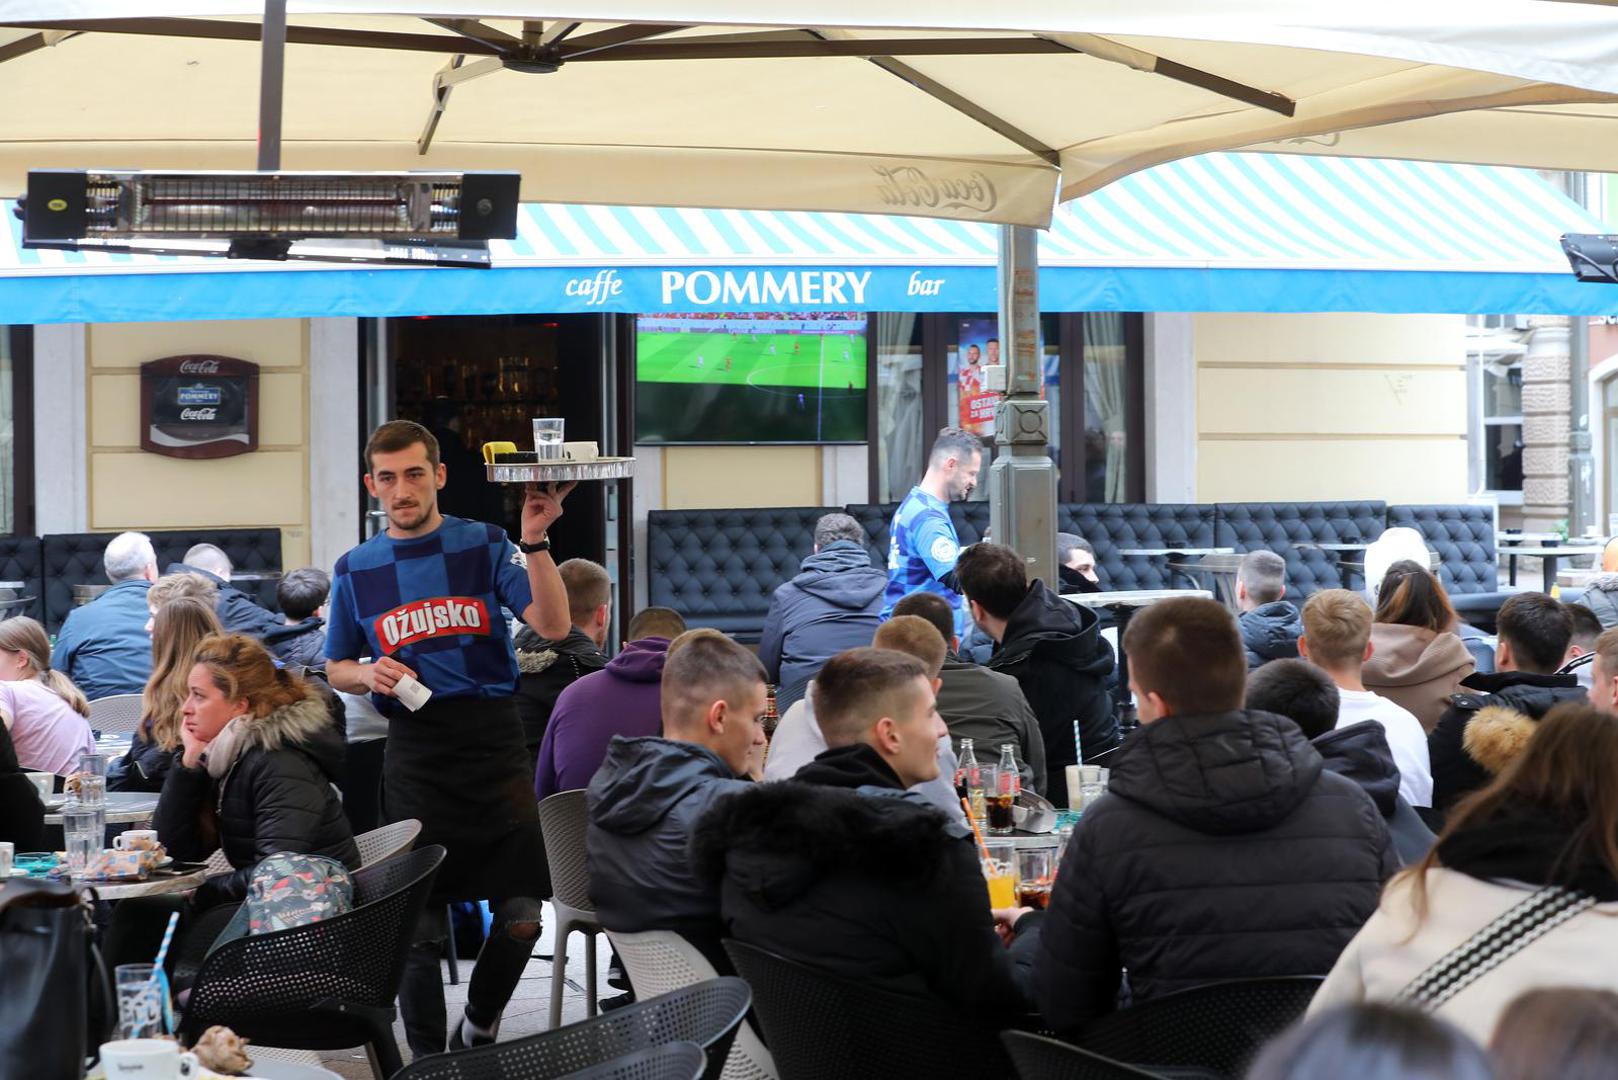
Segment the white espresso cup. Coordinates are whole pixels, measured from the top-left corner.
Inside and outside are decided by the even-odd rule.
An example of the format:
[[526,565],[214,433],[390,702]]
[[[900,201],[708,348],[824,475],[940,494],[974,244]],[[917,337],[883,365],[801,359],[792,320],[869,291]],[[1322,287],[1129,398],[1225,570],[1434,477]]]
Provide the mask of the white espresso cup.
[[153,850],[159,846],[159,838],[156,830],[142,829],[131,829],[117,835],[113,839],[113,846],[120,850]]
[[177,1043],[166,1039],[145,1038],[119,1040],[102,1044],[100,1050],[102,1066],[107,1080],[181,1080],[201,1076],[201,1068],[196,1054],[181,1051]]
[[48,772],[29,772],[24,774],[34,786],[41,801],[48,801],[54,791],[55,781],[55,774]]

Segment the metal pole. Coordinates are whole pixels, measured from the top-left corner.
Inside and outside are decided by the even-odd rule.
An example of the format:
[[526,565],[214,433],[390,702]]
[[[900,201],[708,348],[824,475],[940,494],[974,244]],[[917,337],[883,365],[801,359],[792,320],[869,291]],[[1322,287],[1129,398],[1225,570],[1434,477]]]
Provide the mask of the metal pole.
[[1569,537],[1582,537],[1588,527],[1597,523],[1595,515],[1594,466],[1592,455],[1592,437],[1589,429],[1588,360],[1588,320],[1580,315],[1569,319],[1570,345],[1569,383],[1570,399],[1569,472]]
[[1049,440],[1049,403],[1042,399],[1043,370],[1038,293],[1038,232],[1027,226],[1001,226],[999,236],[999,317],[1002,351],[1008,365],[1008,392],[996,413],[995,440],[998,451],[988,476],[992,540],[1011,547],[1026,559],[1029,577],[1041,579],[1054,590],[1058,585],[1055,551],[1056,505],[1056,471],[1047,451]]
[[287,0],[265,0],[265,5],[261,39],[261,76],[257,168],[261,171],[274,171],[280,169],[283,113],[283,92],[285,69],[285,51],[287,31]]

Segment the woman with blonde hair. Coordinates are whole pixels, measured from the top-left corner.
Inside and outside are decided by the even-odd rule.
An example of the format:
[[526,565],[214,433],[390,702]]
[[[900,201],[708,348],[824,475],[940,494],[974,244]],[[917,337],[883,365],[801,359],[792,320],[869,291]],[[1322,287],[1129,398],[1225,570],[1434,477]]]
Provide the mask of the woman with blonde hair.
[[64,776],[74,771],[80,754],[95,751],[95,739],[88,723],[89,702],[68,677],[50,666],[50,643],[41,624],[29,617],[14,617],[0,621],[0,716],[9,732],[23,770],[52,772]]
[[200,860],[221,848],[234,870],[208,880],[198,892],[197,905],[243,898],[253,866],[275,852],[316,854],[336,859],[352,869],[359,865],[358,849],[333,784],[341,774],[345,747],[342,730],[335,726],[322,696],[303,680],[278,667],[262,644],[241,634],[212,634],[200,643],[187,674],[188,689],[179,736],[182,743],[164,783],[154,823],[166,848],[178,859]]
[[1572,701],[1553,708],[1535,727],[1522,750],[1488,785],[1457,804],[1434,848],[1423,861],[1391,880],[1375,913],[1346,948],[1310,1006],[1311,1013],[1352,1001],[1399,1001],[1425,1008],[1485,1042],[1510,1002],[1525,990],[1558,985],[1618,991],[1618,784],[1618,717]]
[[111,790],[160,792],[174,754],[181,746],[180,730],[189,677],[198,646],[208,635],[223,633],[211,602],[204,599],[181,596],[168,599],[154,609],[152,628],[153,668],[143,692],[142,717],[127,755],[111,772],[108,785]]

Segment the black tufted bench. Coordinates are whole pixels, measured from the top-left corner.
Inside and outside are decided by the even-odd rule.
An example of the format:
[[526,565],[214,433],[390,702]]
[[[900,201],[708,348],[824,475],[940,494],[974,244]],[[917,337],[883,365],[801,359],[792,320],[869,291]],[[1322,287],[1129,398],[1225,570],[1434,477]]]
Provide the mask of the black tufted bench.
[[1387,509],[1388,527],[1402,526],[1416,528],[1441,558],[1440,576],[1458,613],[1466,620],[1492,629],[1493,615],[1512,593],[1500,590],[1494,514],[1490,506],[1464,505],[1390,505]]
[[648,515],[649,604],[678,610],[691,627],[714,627],[749,643],[757,641],[775,588],[797,573],[801,559],[813,552],[813,526],[824,514],[844,511],[839,506],[772,508],[651,511]]
[[1370,543],[1385,529],[1386,505],[1381,502],[1359,502],[1242,503],[1215,505],[1217,546],[1232,547],[1239,553],[1265,548],[1282,556],[1287,562],[1287,598],[1300,606],[1307,597],[1322,589],[1352,587],[1358,583],[1345,581],[1335,554],[1315,548],[1295,546],[1299,543]]
[[1099,575],[1108,590],[1119,591],[1192,587],[1184,578],[1167,570],[1168,557],[1120,556],[1118,550],[1178,547],[1203,548],[1214,547],[1215,525],[1214,506],[1207,504],[1109,504],[1085,503],[1058,505],[1058,531],[1077,534],[1096,548]]
[[23,588],[16,590],[16,597],[33,597],[28,603],[16,606],[6,605],[1,609],[5,615],[25,615],[43,621],[43,558],[40,538],[27,536],[0,537],[0,581],[23,582]]
[[[107,584],[103,560],[106,545],[117,533],[51,534],[40,539],[45,623],[49,632],[56,632],[73,608],[72,587],[77,584]],[[156,552],[159,572],[181,559],[186,551],[196,543],[212,543],[224,550],[238,571],[280,571],[281,567],[281,534],[278,528],[242,529],[147,531]],[[236,586],[272,611],[276,609],[274,582],[243,583]]]

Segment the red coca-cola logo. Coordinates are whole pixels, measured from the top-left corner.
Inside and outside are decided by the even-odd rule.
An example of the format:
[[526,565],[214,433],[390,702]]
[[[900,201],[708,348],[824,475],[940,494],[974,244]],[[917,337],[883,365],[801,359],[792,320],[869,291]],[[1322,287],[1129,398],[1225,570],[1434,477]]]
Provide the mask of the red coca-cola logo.
[[179,374],[216,375],[220,373],[220,364],[217,358],[196,358],[182,361],[178,367]]

